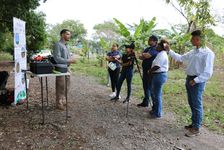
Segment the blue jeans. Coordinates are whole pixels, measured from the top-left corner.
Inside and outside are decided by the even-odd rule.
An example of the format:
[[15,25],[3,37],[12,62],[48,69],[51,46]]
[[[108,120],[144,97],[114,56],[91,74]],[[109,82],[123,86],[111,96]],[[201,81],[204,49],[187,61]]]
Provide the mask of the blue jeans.
[[127,69],[123,69],[121,72],[120,76],[118,80],[117,87],[116,86],[117,90],[116,96],[119,97],[122,85],[124,80],[126,79],[127,83],[127,97],[125,98],[129,99],[131,95],[131,90],[132,86],[131,88],[133,73],[133,69],[131,68]]
[[193,86],[192,87],[189,83],[191,79],[192,80],[191,78],[187,78],[186,80],[186,84],[185,84],[187,92],[188,102],[190,106],[192,114],[192,118],[191,116],[192,122],[192,126],[196,128],[200,128],[202,124],[203,112],[202,93],[203,94],[205,87],[206,82],[200,83],[198,83]]
[[152,97],[153,103],[152,114],[157,117],[161,117],[162,115],[162,90],[163,86],[167,80],[167,73],[159,73],[157,74],[153,74],[152,81]]
[[147,71],[143,71],[143,84],[144,94],[144,98],[142,103],[148,106],[149,104],[149,97],[151,96],[152,98],[152,91],[151,93],[152,87],[152,83],[149,75],[148,75]]

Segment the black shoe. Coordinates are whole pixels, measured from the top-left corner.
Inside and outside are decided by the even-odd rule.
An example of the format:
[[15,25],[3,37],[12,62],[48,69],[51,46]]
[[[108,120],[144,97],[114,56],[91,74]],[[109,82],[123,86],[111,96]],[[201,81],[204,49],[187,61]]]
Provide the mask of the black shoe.
[[162,117],[155,116],[154,114],[149,114],[149,118],[152,119],[161,119]]
[[193,128],[192,124],[191,124],[187,126],[184,126],[185,129],[188,130],[192,128]]
[[118,101],[119,99],[120,98],[116,96],[116,97],[109,99],[112,101]]
[[131,99],[127,98],[122,102],[125,103],[131,101],[129,100]]
[[149,113],[151,115],[155,114],[154,113],[153,110],[150,110]]
[[141,103],[136,105],[139,107],[147,107],[149,106],[143,103]]

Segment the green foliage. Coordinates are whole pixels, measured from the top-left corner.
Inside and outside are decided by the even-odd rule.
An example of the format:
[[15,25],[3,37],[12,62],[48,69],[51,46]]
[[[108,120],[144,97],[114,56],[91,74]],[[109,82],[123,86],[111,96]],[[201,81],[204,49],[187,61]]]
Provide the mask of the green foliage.
[[97,61],[91,61],[83,63],[81,62],[83,61],[78,61],[77,63],[71,66],[74,71],[82,73],[85,75],[89,75],[97,77],[99,77],[98,79],[102,84],[106,83],[107,72],[105,70],[107,69],[100,67],[101,64]]
[[[177,124],[181,126],[185,124],[189,124],[191,122],[190,117],[191,119],[191,113],[190,108],[188,104],[185,86],[186,75],[185,75],[183,70],[169,70],[168,80],[163,89],[163,104],[164,112],[173,112],[177,119]],[[223,101],[224,97],[222,90],[224,86],[223,76],[218,73],[220,72],[215,72],[212,78],[206,85],[206,89],[203,97],[204,111],[204,117],[203,122],[204,126],[206,126],[210,129],[217,131],[224,134],[224,128],[223,130],[224,122],[223,116],[224,110],[224,105]],[[98,61],[91,61],[87,63],[78,63],[72,66],[73,70],[83,73],[84,75],[88,75],[95,76],[101,83],[106,85],[107,81],[107,72],[106,68],[100,68]],[[139,102],[142,101],[143,90],[142,89],[142,82],[138,73],[135,73],[133,79],[133,95],[139,99]],[[124,87],[121,91],[124,92]]]
[[62,22],[62,23],[54,25],[50,25],[48,28],[48,40],[50,44],[48,47],[52,48],[51,46],[60,39],[60,31],[63,29],[69,29],[71,31],[72,35],[70,42],[71,45],[73,45],[77,42],[75,41],[83,41],[86,35],[87,31],[84,26],[80,21],[76,20],[66,20]]
[[124,40],[123,42],[128,43],[135,41],[136,48],[137,50],[141,49],[145,47],[145,42],[148,38],[152,32],[153,29],[156,25],[156,19],[155,17],[148,21],[141,19],[139,25],[135,25],[133,26],[134,34],[131,34],[131,31],[128,31],[131,29],[129,29],[121,22],[115,18],[114,19],[115,23],[118,25],[119,29],[119,33],[123,36]]
[[209,29],[205,31],[205,32],[207,36],[207,41],[208,45],[211,45],[211,47],[215,52],[217,56],[216,55],[216,59],[218,57],[220,59],[221,59],[223,54],[224,54],[224,37],[222,37],[216,34],[212,29]]
[[101,38],[99,42],[99,45],[103,53],[102,54],[97,56],[97,58],[99,61],[101,67],[103,67],[104,66],[105,56],[106,51],[109,50],[110,45],[108,44],[110,43],[106,42],[107,41],[103,38]]
[[203,31],[210,25],[215,25],[214,15],[212,17],[210,5],[210,0],[197,0],[199,1],[191,0],[177,0],[178,5],[177,7],[173,0],[166,0],[166,3],[168,3],[172,5],[186,20],[188,24],[188,27],[186,32],[189,32],[198,28],[199,28]]
[[27,23],[26,24],[26,29],[27,45],[27,49],[30,50],[37,50],[44,49],[45,45],[47,41],[47,34],[45,30],[46,25],[45,20],[45,14],[41,13],[43,12],[35,13],[34,11],[30,11],[30,12],[26,17],[28,18],[24,20],[29,22]]
[[9,53],[4,52],[0,52],[0,61],[12,61],[13,60],[13,56]]
[[166,29],[156,29],[158,30],[153,30],[153,32],[151,32],[161,38],[165,37],[166,38],[171,37],[171,33],[172,34],[170,30]]
[[[187,23],[186,25],[182,25],[174,26],[172,28],[173,33],[170,37],[176,44],[172,48],[180,53],[184,53],[186,48],[188,47],[189,49],[190,45],[188,41],[189,41],[190,37],[189,33],[194,30],[197,29],[201,29],[204,34],[202,35],[204,35],[202,39],[202,46],[205,46],[207,41],[207,36],[209,36],[206,31],[206,29],[210,26],[215,24],[214,16],[211,15],[210,0],[197,0],[199,1],[191,0],[187,0],[189,1],[183,0],[179,0],[175,1],[171,0],[166,0],[166,3],[170,4],[186,19]],[[178,33],[176,29],[180,31]]]
[[80,56],[86,57],[88,54],[89,50],[90,50],[88,41],[83,41],[82,44],[82,50],[80,54]]
[[12,53],[13,51],[13,37],[12,32],[11,32],[7,30],[6,32],[2,33],[0,31],[0,42],[1,40],[0,47],[0,51],[9,52],[7,53]]
[[130,33],[128,29],[127,29],[123,23],[121,23],[118,19],[114,18],[115,23],[117,24],[119,28],[119,32],[121,36],[128,38],[130,35]]
[[99,43],[100,47],[104,50],[108,50],[109,49],[109,45],[104,38],[101,38]]
[[[45,24],[44,16],[43,13],[35,13],[33,10],[37,8],[39,5],[39,1],[41,0],[27,0],[23,1],[7,0],[2,0],[0,8],[0,34],[2,35],[6,34],[7,35],[11,34],[13,29],[12,22],[13,24],[13,17],[16,17],[26,21],[26,30],[28,43],[27,44],[27,48],[33,50],[43,47],[46,41]],[[12,44],[9,45],[3,45],[7,43],[1,42],[0,45],[1,48],[5,48],[3,49],[12,52],[13,48]],[[2,36],[1,39],[4,38],[12,39],[12,37],[9,38],[8,36],[6,37]],[[8,42],[12,43],[12,41]]]
[[99,40],[100,38],[104,38],[105,40],[111,44],[114,42],[119,40],[120,38],[120,37],[119,33],[118,28],[115,24],[114,22],[110,21],[105,21],[104,23],[98,24],[94,26],[94,29],[96,32],[94,36],[95,41],[96,40]]
[[104,23],[95,25],[94,28],[94,30],[101,31],[105,32],[103,31],[105,30],[110,30],[116,33],[118,33],[118,29],[116,25],[111,21],[105,21]]
[[133,36],[136,37],[142,36],[141,35],[144,24],[144,20],[142,19],[141,18],[140,23],[136,28],[135,32]]
[[171,42],[171,43],[175,43],[172,46],[173,49],[179,53],[182,54],[186,51],[187,47],[189,50],[191,46],[190,41],[191,35],[190,33],[178,32],[173,26],[172,28],[173,34],[170,34],[172,35],[168,38],[172,39]]
[[5,31],[8,29],[10,30],[8,31],[12,31],[13,26],[12,25],[12,21],[13,17],[16,17],[22,19],[26,18],[26,15],[30,14],[30,11],[33,10],[39,6],[39,0],[28,0],[24,1],[6,0],[1,0],[0,13],[0,31],[4,32]]

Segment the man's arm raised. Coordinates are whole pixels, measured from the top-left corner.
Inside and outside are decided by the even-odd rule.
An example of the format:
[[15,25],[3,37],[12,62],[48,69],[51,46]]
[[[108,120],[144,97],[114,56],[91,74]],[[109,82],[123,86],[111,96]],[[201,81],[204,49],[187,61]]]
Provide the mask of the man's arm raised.
[[178,62],[182,62],[186,61],[191,57],[192,51],[189,52],[182,55],[177,53],[170,49],[170,45],[166,43],[165,42],[164,47],[165,49],[168,53],[174,60]]

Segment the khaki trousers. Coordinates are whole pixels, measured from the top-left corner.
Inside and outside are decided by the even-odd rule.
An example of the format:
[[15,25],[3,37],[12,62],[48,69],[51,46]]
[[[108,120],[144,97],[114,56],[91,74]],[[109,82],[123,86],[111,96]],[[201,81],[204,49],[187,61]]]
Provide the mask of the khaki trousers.
[[[65,87],[66,89],[65,84],[65,76],[57,76],[56,79],[56,106],[65,104],[65,99],[66,101],[65,96]],[[68,75],[67,78],[67,92],[69,92],[70,86],[70,75]],[[69,69],[68,73],[69,72],[71,73]]]

